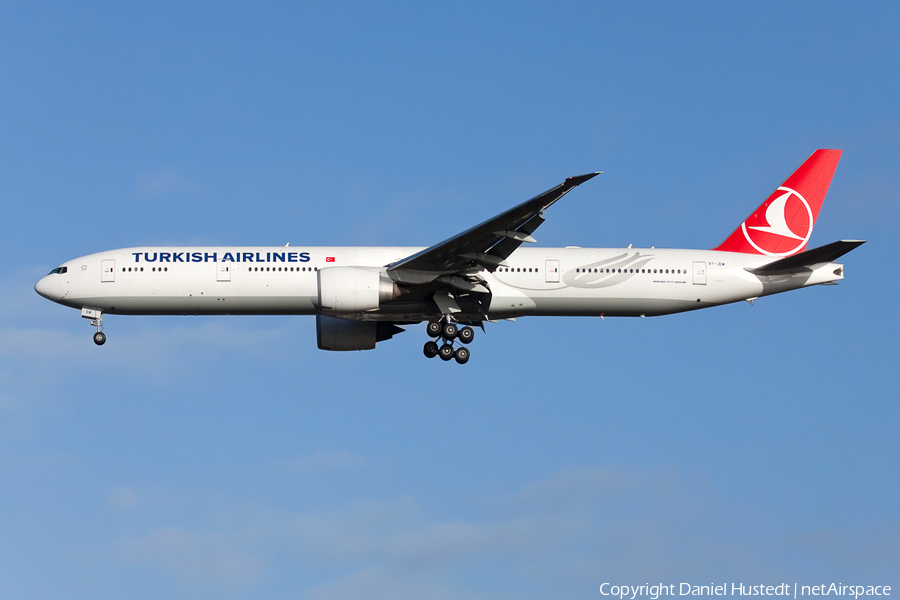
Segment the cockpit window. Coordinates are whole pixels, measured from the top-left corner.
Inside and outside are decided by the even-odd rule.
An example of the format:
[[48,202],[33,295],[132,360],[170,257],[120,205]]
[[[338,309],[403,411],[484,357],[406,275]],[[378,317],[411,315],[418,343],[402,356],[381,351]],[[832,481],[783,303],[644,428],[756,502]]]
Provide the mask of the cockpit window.
[[58,267],[52,270],[51,270],[49,274],[62,274],[67,273],[67,267],[65,266],[61,266],[63,267]]

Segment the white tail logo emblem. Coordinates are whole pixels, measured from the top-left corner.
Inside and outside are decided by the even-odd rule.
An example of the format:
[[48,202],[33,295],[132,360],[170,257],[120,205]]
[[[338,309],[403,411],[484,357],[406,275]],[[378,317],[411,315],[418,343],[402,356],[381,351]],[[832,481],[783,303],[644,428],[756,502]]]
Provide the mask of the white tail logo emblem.
[[[743,233],[748,242],[758,251],[763,254],[773,256],[789,256],[795,253],[805,246],[811,235],[814,221],[811,209],[807,201],[796,191],[783,186],[775,190],[784,192],[769,203],[765,213],[765,225],[748,226],[746,220],[742,225]],[[791,230],[786,218],[787,203],[791,196],[795,196],[803,205],[807,211],[809,227],[804,237]],[[764,244],[764,239],[753,240],[749,229],[799,241],[795,247],[786,252],[777,252],[765,249],[760,245],[771,245],[771,237],[769,243]]]
[[781,196],[772,201],[766,211],[766,219],[769,226],[751,226],[750,229],[752,229],[798,240],[803,240],[804,238],[793,233],[790,229],[786,221],[785,209],[788,198],[795,192],[787,191]]

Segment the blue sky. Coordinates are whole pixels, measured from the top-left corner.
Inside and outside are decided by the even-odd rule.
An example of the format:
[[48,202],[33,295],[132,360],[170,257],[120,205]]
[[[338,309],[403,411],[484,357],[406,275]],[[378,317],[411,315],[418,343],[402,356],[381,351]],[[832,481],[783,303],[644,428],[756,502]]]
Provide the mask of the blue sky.
[[[0,583],[3,598],[370,598],[500,599],[599,598],[599,583],[834,582],[900,586],[900,475],[897,282],[890,274],[900,227],[897,5],[821,3],[350,3],[8,3],[0,7],[0,242],[0,304],[7,317],[0,330]],[[430,245],[557,184],[567,175],[605,171],[554,206],[536,237],[540,245],[714,247],[817,147],[845,150],[810,244],[852,237],[870,241],[846,257],[843,283],[685,315],[647,319],[523,319],[494,325],[477,338],[465,368],[421,357],[424,329],[416,326],[370,353],[320,353],[311,318],[109,317],[107,346],[94,347],[86,320],[35,295],[33,282],[64,260],[105,249],[152,244]]]

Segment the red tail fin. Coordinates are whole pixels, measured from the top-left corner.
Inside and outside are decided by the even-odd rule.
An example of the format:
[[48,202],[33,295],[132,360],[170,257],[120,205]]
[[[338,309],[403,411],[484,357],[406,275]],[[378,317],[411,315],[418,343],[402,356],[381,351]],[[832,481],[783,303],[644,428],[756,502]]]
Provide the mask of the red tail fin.
[[779,187],[715,250],[777,256],[789,256],[804,250],[810,238],[818,214],[841,156],[842,150],[818,149]]

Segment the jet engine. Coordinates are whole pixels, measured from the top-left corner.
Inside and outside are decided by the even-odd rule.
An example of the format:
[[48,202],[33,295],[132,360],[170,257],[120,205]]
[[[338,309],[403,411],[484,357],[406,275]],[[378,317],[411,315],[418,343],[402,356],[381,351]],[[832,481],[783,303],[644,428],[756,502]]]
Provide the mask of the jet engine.
[[345,314],[362,312],[377,309],[381,303],[393,300],[400,296],[401,290],[394,282],[376,269],[361,267],[331,267],[318,269],[318,307],[320,312],[328,314]]
[[317,315],[316,319],[318,348],[324,350],[340,351],[363,350],[374,349],[377,342],[390,339],[393,335],[405,331],[392,323],[371,321],[356,321],[321,315]]

